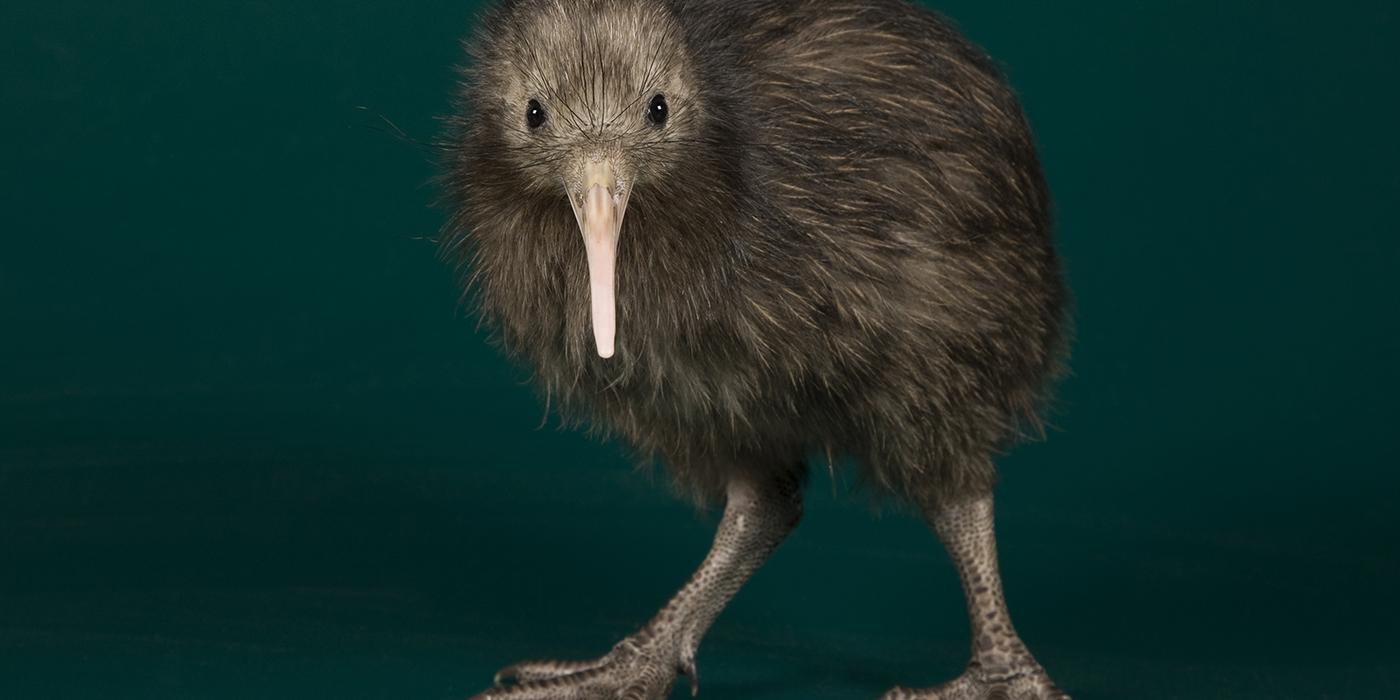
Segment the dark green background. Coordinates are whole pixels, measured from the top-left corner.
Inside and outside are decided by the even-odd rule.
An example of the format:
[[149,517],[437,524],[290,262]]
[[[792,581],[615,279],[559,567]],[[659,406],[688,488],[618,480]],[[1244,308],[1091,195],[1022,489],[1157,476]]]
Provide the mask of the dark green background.
[[[418,141],[435,138],[474,8],[470,2],[11,2],[0,8],[0,694],[3,698],[461,698],[486,685],[495,667],[525,656],[595,656],[651,614],[704,554],[713,522],[670,496],[661,480],[629,470],[621,449],[548,428],[521,372],[496,356],[462,311],[451,273],[435,256],[431,152],[382,131],[381,113]],[[945,2],[939,5],[1006,65],[1036,128],[1057,202],[1060,238],[1078,300],[1078,341],[1051,437],[1004,460],[1000,531],[1009,599],[1025,638],[1076,698],[1400,698],[1395,434],[1397,377],[1400,14],[1393,2]],[[921,523],[897,511],[874,517],[844,476],[815,478],[807,521],[718,622],[699,657],[705,698],[872,698],[892,683],[931,684],[960,670],[968,642],[956,578]]]

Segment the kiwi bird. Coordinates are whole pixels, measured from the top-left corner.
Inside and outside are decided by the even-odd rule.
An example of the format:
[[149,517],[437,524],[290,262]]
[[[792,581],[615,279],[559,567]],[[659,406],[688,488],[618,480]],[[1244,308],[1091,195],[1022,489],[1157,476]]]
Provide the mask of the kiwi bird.
[[1066,294],[1052,238],[1048,192],[1022,108],[993,61],[940,17],[903,0],[508,0],[488,10],[476,25],[446,141],[443,186],[451,209],[442,240],[480,314],[507,352],[529,366],[541,391],[564,420],[622,439],[646,462],[662,461],[679,489],[702,503],[725,504],[712,549],[689,581],[654,618],[596,660],[533,660],[505,667],[479,699],[665,698],[682,674],[695,690],[697,646],[717,615],[799,521],[808,462],[846,455],[875,494],[918,508],[950,555],[963,584],[972,629],[972,659],[962,676],[931,689],[893,688],[888,698],[1064,698],[1014,630],[1002,595],[993,528],[994,458],[1034,430],[1064,351]]

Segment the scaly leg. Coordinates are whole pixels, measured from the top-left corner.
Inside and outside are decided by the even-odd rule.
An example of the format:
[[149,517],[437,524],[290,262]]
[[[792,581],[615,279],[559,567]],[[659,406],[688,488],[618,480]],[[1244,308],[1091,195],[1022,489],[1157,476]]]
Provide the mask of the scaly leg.
[[534,661],[518,663],[498,672],[495,686],[472,700],[583,700],[597,698],[625,698],[629,700],[660,700],[667,697],[679,672],[690,676],[692,695],[698,690],[694,656],[701,639],[719,613],[799,521],[802,509],[799,478],[785,478],[761,484],[736,479],[728,485],[725,509],[711,551],[689,581],[645,627],[618,643],[608,654],[590,661]]
[[886,694],[882,700],[1069,700],[1068,696],[1056,688],[1015,632],[1004,600],[997,562],[992,497],[986,495],[954,504],[924,506],[925,515],[947,550],[958,571],[967,602],[972,632],[972,658],[963,676],[936,688],[916,690],[897,687]]

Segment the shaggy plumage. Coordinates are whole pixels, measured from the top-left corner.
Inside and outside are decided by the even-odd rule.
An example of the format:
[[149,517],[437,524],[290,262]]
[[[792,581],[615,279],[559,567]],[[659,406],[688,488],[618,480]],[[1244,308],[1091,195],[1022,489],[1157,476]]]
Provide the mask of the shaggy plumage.
[[[1050,205],[1032,139],[1018,102],[992,61],[937,16],[896,0],[513,0],[498,5],[479,22],[450,130],[444,187],[454,212],[445,229],[445,251],[468,275],[480,313],[509,352],[527,362],[553,406],[568,420],[618,435],[645,456],[659,456],[682,487],[703,500],[720,498],[735,481],[766,483],[799,477],[809,454],[852,455],[874,489],[933,508],[986,495],[996,479],[991,458],[1037,422],[1036,414],[1063,347],[1066,297],[1051,237]],[[618,173],[607,191],[626,209],[616,241],[616,351],[607,359],[595,352],[597,276],[580,232],[588,163],[606,163]],[[647,110],[660,95],[668,112],[663,123]]]
[[[455,125],[446,191],[456,206],[445,236],[448,253],[469,264],[481,313],[511,352],[526,359],[562,417],[615,432],[645,455],[660,455],[681,483],[706,497],[719,495],[732,469],[787,468],[812,452],[854,455],[876,485],[894,493],[955,495],[988,488],[995,476],[989,457],[1034,420],[1041,393],[1056,365],[1065,297],[1051,237],[1047,192],[1023,113],[993,63],[940,19],[895,1],[780,0],[775,2],[595,3],[618,19],[599,35],[563,2],[508,2],[481,22]],[[618,150],[639,169],[618,244],[618,351],[610,360],[597,357],[591,348],[588,271],[578,226],[552,169],[584,148]],[[671,85],[668,132],[645,128],[641,110],[658,85]],[[613,114],[630,103],[636,106],[599,139],[567,125],[568,115]],[[529,94],[551,96],[553,133],[530,134],[523,115]]]

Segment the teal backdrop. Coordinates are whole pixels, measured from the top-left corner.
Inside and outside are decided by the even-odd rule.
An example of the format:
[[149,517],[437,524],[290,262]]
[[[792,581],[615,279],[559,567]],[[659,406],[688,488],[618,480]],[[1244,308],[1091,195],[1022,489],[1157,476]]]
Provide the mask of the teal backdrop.
[[[496,356],[462,306],[452,273],[436,256],[431,151],[465,35],[478,8],[465,0],[406,3],[8,0],[0,14],[0,698],[464,698],[488,684],[494,668],[526,656],[596,656],[652,614],[704,555],[715,519],[670,496],[663,478],[630,469],[622,448],[548,426],[521,369]],[[1393,2],[1034,2],[947,0],[938,5],[1002,62],[1028,107],[1056,198],[1059,236],[1079,306],[1073,362],[1048,441],[1021,447],[1003,461],[999,527],[1009,600],[1022,633],[1060,682],[1082,700],[1185,698],[1400,698],[1396,417],[1400,243],[1400,11]],[[969,644],[956,576],[922,523],[894,508],[876,514],[842,473],[814,477],[806,522],[720,619],[698,657],[704,698],[872,698],[894,683],[931,685],[960,671]]]

